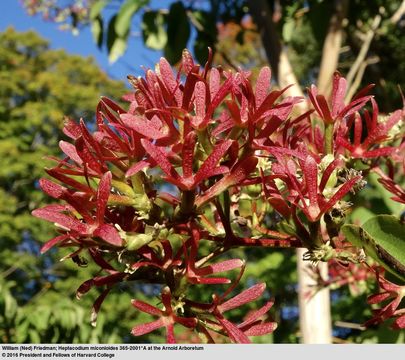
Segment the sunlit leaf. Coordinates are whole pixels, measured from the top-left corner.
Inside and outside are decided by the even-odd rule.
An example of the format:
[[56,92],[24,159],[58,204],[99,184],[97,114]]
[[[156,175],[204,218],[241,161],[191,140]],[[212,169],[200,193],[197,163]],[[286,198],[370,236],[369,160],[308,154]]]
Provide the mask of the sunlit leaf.
[[94,20],[99,17],[101,13],[105,7],[111,0],[99,0],[95,2],[91,7],[89,16],[91,20]]
[[361,226],[351,225],[347,224],[342,227],[342,230],[347,239],[355,246],[363,248],[368,255],[381,264],[384,268],[405,282],[405,225],[397,217],[390,215],[378,215],[369,219]]
[[99,48],[101,48],[103,43],[103,37],[104,39],[103,32],[103,21],[101,17],[102,16],[99,16],[93,20],[91,24],[91,30],[93,37],[94,42],[96,43]]
[[145,45],[150,48],[156,50],[160,50],[164,48],[166,44],[168,39],[167,34],[165,27],[165,20],[164,16],[161,12],[157,11],[148,11],[144,13],[142,25],[142,34]]
[[131,22],[132,18],[136,12],[140,10],[141,7],[146,5],[150,2],[147,0],[126,0],[121,6],[117,14],[117,17],[114,25],[116,34],[121,38],[126,38],[129,32]]

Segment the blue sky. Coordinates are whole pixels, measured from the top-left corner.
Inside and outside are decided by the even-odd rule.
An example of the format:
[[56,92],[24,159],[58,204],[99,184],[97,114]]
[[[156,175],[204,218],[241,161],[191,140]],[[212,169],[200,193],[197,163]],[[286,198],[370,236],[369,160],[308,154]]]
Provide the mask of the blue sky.
[[[144,74],[141,65],[152,68],[161,56],[160,52],[147,49],[143,46],[142,38],[140,35],[131,37],[127,51],[123,57],[113,64],[109,64],[108,60],[108,56],[105,50],[100,51],[93,41],[90,29],[88,28],[82,30],[79,36],[74,36],[70,31],[62,31],[58,29],[58,24],[46,22],[39,16],[31,17],[26,13],[19,0],[0,0],[0,31],[4,31],[7,27],[11,26],[20,31],[34,30],[50,42],[50,47],[56,49],[61,48],[65,49],[68,53],[79,54],[85,56],[93,56],[101,67],[112,77],[121,80],[125,80],[127,75],[131,74],[136,76]],[[136,34],[140,34],[140,20],[135,18],[131,31]]]

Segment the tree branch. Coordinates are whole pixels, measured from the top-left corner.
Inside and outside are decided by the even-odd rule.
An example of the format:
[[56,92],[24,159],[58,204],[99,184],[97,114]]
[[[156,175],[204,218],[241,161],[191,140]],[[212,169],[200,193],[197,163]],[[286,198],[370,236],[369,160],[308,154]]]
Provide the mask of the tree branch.
[[361,83],[365,70],[368,65],[377,63],[381,60],[376,56],[365,60],[361,63],[357,72],[356,76],[347,93],[345,101],[349,103],[350,100],[355,94]]
[[[381,15],[376,15],[370,28],[365,35],[363,43],[356,59],[350,69],[348,73],[346,78],[347,82],[347,87],[349,90],[345,100],[348,101],[350,100],[354,93],[354,92],[351,88],[353,82],[356,76],[356,81],[357,79],[356,73],[358,74],[365,63],[364,61],[366,57],[373,38],[381,22]],[[363,73],[364,73],[365,68],[364,66]]]
[[404,15],[405,13],[405,0],[403,0],[401,4],[394,14],[392,15],[390,19],[392,23],[396,24]]
[[347,10],[348,0],[335,0],[335,11],[330,20],[328,31],[324,43],[320,68],[318,79],[318,89],[321,94],[328,96],[331,90],[331,86],[333,74],[336,71],[342,42],[343,32],[343,21],[346,15]]

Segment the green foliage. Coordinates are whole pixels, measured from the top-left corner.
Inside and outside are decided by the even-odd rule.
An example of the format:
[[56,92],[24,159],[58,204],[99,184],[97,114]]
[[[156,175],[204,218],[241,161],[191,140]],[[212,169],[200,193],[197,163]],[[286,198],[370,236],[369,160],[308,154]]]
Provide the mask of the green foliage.
[[[1,239],[22,239],[22,231],[44,226],[26,214],[42,201],[42,193],[36,190],[36,182],[43,174],[42,167],[50,163],[43,157],[49,153],[49,148],[56,149],[61,136],[60,128],[63,124],[63,117],[67,114],[75,118],[84,118],[89,120],[93,119],[95,106],[100,95],[117,94],[125,89],[123,83],[112,81],[96,67],[93,60],[69,55],[60,50],[49,50],[47,42],[31,32],[20,34],[11,29],[0,35],[0,85],[1,89],[0,110],[0,154],[1,158],[0,183],[0,197],[4,200],[0,215],[3,219],[0,228]],[[39,239],[48,237],[43,228],[37,235],[43,234]],[[15,230],[9,231],[10,227]]]
[[93,37],[94,42],[96,43],[99,48],[101,48],[103,43],[104,36],[103,31],[103,21],[101,17],[98,17],[92,21],[91,29]]
[[165,16],[161,12],[157,11],[148,11],[143,14],[142,30],[143,40],[146,46],[152,49],[158,50],[162,50],[166,44],[168,38],[167,33],[164,27],[165,21]]
[[104,23],[101,13],[103,9],[111,0],[97,0],[93,5],[90,10],[89,16],[91,24],[91,29],[93,36],[93,38],[98,47],[101,48],[104,40],[104,35],[103,31]]
[[171,64],[177,63],[181,59],[182,51],[187,47],[187,43],[190,35],[190,27],[186,11],[182,2],[179,1],[174,3],[170,6],[169,13],[167,19],[167,34],[168,40],[166,45],[164,49],[164,55]]
[[[94,276],[95,268],[89,268],[79,273],[76,266],[71,260],[60,263],[53,253],[39,256],[39,245],[53,234],[52,226],[32,217],[30,212],[44,202],[43,192],[38,191],[37,180],[44,175],[43,168],[52,162],[44,157],[53,152],[58,157],[58,143],[62,138],[63,116],[69,115],[77,119],[81,117],[92,122],[98,98],[102,95],[118,98],[126,91],[123,83],[111,80],[95,64],[93,59],[70,55],[61,50],[50,50],[48,43],[34,32],[19,33],[10,28],[0,34],[0,232],[2,248],[0,252],[0,342],[123,342],[122,335],[127,332],[115,324],[119,316],[126,320],[126,315],[120,312],[101,315],[97,329],[91,328],[89,310],[97,296],[96,292],[82,304],[74,299],[74,293],[80,282]],[[105,305],[120,309],[117,296]],[[128,297],[121,301],[131,301]],[[57,309],[53,304],[59,304]]]
[[[39,13],[49,14],[52,9],[56,14],[53,20],[77,32],[80,26],[91,25],[94,41],[101,48],[104,43],[109,54],[109,59],[112,63],[125,53],[131,26],[139,14],[144,44],[152,49],[161,50],[173,65],[179,60],[182,49],[192,40],[194,53],[200,63],[205,63],[208,46],[219,53],[218,61],[251,69],[266,62],[259,39],[261,30],[244,24],[250,12],[249,3],[244,0],[220,0],[210,1],[208,6],[199,2],[172,1],[167,4],[168,10],[159,3],[158,8],[152,9],[148,0],[125,0],[112,14],[106,11],[106,6],[113,0],[93,0],[83,5],[82,1],[72,0],[67,2],[74,6],[55,6],[56,0],[38,0],[33,4],[27,0],[23,3],[32,14]],[[347,3],[342,49],[339,59],[338,70],[346,74],[355,60],[362,46],[365,34],[370,28],[375,16],[380,15],[382,19],[363,64],[365,71],[360,87],[373,83],[380,85],[376,87],[376,96],[381,105],[381,110],[386,112],[400,106],[401,97],[397,87],[405,82],[404,59],[405,33],[403,29],[403,21],[397,20],[393,21],[392,16],[401,4],[401,0],[377,1],[354,0]],[[287,51],[295,73],[301,85],[306,86],[315,80],[318,73],[323,45],[334,11],[334,2],[323,0],[297,1],[283,1],[278,5],[273,1],[268,2],[273,13],[278,37]],[[237,35],[222,39],[218,27],[231,25],[241,25]],[[249,32],[255,32],[255,39],[245,34]],[[72,11],[75,7],[81,10],[79,15]],[[392,72],[392,67],[398,71]]]
[[[249,264],[247,268],[245,278],[248,280],[261,281],[266,282],[267,288],[271,291],[270,296],[275,299],[272,311],[275,320],[278,324],[277,330],[271,334],[272,339],[266,338],[267,343],[290,343],[294,344],[299,342],[298,331],[298,312],[297,289],[295,285],[297,282],[296,261],[297,259],[294,250],[286,249],[270,249],[266,250],[252,249],[246,249],[246,254]],[[254,339],[257,343],[265,339]],[[268,254],[262,254],[265,250]]]
[[361,227],[356,225],[344,225],[342,230],[348,240],[354,245],[359,247],[363,247],[367,254],[400,279],[405,281],[405,240],[403,236],[405,229],[405,225],[397,217],[390,215],[378,215],[367,220]]
[[207,60],[207,48],[215,49],[218,35],[217,25],[215,21],[215,18],[211,12],[201,10],[197,10],[193,12],[192,16],[197,25],[198,23],[197,35],[194,42],[194,52],[195,56],[200,63],[200,64],[204,64]]
[[[127,47],[128,37],[130,33],[130,24],[132,17],[140,8],[148,3],[148,1],[136,0],[127,0],[122,5],[116,15],[113,16],[109,21],[107,37],[107,47],[109,55],[109,60],[112,64],[114,62],[123,55]],[[102,42],[102,26],[101,17],[98,15],[100,26],[95,25],[94,36],[97,36],[97,42],[100,46]]]
[[397,0],[390,0],[388,1],[378,0],[371,2],[363,0],[351,1],[348,10],[348,16],[349,22],[345,33],[346,39],[346,43],[350,48],[350,52],[343,54],[341,59],[342,65],[342,69],[346,69],[347,63],[351,64],[353,60],[357,55],[363,43],[363,39],[362,34],[369,30],[375,16],[380,15],[382,20],[380,25],[376,32],[366,58],[375,60],[367,66],[360,86],[364,86],[368,83],[374,83],[377,85],[375,91],[376,97],[381,105],[379,109],[383,112],[390,112],[393,108],[401,106],[402,101],[398,87],[405,83],[405,34],[403,20],[393,21],[392,16],[399,7],[402,1]]
[[120,37],[124,37],[128,34],[130,27],[130,23],[133,16],[141,7],[146,5],[150,1],[146,0],[126,0],[121,6],[117,14],[117,18],[115,24],[115,28],[116,34]]

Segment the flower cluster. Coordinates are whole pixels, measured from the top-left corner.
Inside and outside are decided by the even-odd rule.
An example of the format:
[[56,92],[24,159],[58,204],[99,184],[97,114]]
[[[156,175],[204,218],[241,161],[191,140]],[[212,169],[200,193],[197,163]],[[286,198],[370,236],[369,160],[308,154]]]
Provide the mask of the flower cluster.
[[[151,332],[157,328],[166,327],[166,339],[167,343],[176,343],[173,326],[176,322],[188,328],[197,328],[202,336],[204,336],[207,342],[215,342],[209,331],[211,331],[229,337],[233,342],[240,343],[250,343],[248,336],[258,336],[267,334],[273,332],[278,325],[274,322],[266,322],[263,318],[273,304],[272,299],[259,309],[249,313],[242,323],[237,325],[224,318],[223,313],[255,300],[262,295],[265,289],[265,284],[258,284],[225,301],[224,298],[228,291],[220,297],[214,294],[212,303],[200,303],[189,300],[180,301],[176,300],[174,302],[170,289],[167,287],[163,288],[161,296],[163,306],[163,310],[150,305],[142,301],[136,300],[132,300],[132,305],[136,308],[141,311],[158,317],[158,320],[148,323],[135,326],[132,330],[132,334],[137,336]],[[177,316],[176,313],[184,314],[185,309],[192,309],[197,312],[206,314],[202,318],[192,317],[187,318]]]
[[[103,274],[88,280],[77,289],[79,298],[95,286],[104,289],[93,305],[92,320],[94,324],[103,301],[117,283],[139,281],[161,285],[161,308],[133,299],[132,306],[158,318],[153,322],[134,326],[132,335],[141,335],[162,327],[166,328],[168,342],[175,342],[174,325],[179,324],[195,331],[208,342],[214,342],[213,332],[226,336],[233,342],[248,343],[249,337],[273,332],[277,325],[266,314],[274,303],[270,300],[237,325],[226,319],[225,312],[257,299],[264,294],[264,284],[256,285],[226,300],[241,279],[245,265],[244,260],[226,257],[227,250],[239,246],[284,247],[307,247],[311,260],[326,261],[339,255],[337,237],[350,203],[343,199],[364,187],[364,175],[350,160],[360,157],[372,158],[389,154],[394,148],[382,145],[402,115],[399,110],[382,123],[377,123],[377,107],[371,97],[362,92],[348,104],[344,105],[345,81],[338,73],[334,78],[332,99],[329,105],[313,86],[308,93],[314,109],[297,115],[297,104],[305,99],[284,96],[285,89],[271,89],[271,70],[266,67],[261,70],[256,83],[252,84],[246,71],[231,72],[211,67],[210,59],[203,69],[194,61],[186,49],[177,74],[163,57],[154,71],[147,70],[144,78],[127,77],[135,90],[124,96],[125,106],[103,96],[98,104],[94,129],[66,117],[63,133],[71,140],[59,142],[64,158],[53,158],[55,166],[45,170],[52,179],[40,179],[41,189],[59,202],[33,211],[33,215],[55,223],[58,235],[42,246],[42,253],[55,246],[73,249],[65,259],[87,254],[100,268]],[[204,285],[212,295],[211,303],[198,302],[188,297],[195,284]],[[363,115],[368,126],[368,133],[364,140],[359,110],[369,102],[373,105],[373,116],[365,111]],[[240,216],[238,209],[241,199],[251,203],[251,217]],[[277,214],[284,226],[267,225],[265,219],[268,214]],[[221,294],[224,285],[230,286]],[[350,138],[354,127],[354,141]]]
[[377,276],[380,292],[368,297],[368,303],[373,305],[379,303],[386,304],[379,308],[373,310],[373,317],[364,324],[366,326],[372,326],[381,323],[390,318],[394,318],[395,319],[391,326],[395,329],[405,329],[405,308],[400,308],[400,304],[405,295],[405,286],[399,286],[387,280],[377,272]]

